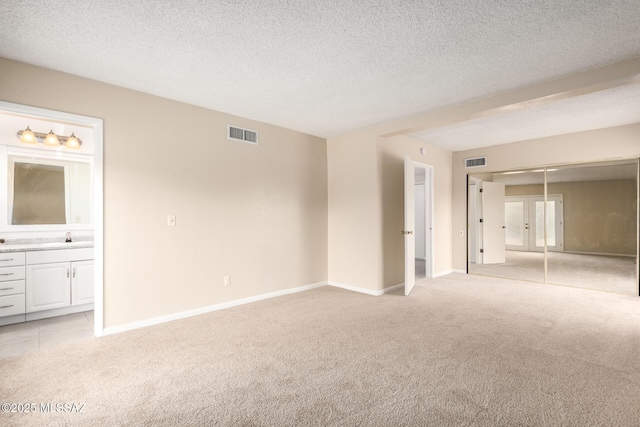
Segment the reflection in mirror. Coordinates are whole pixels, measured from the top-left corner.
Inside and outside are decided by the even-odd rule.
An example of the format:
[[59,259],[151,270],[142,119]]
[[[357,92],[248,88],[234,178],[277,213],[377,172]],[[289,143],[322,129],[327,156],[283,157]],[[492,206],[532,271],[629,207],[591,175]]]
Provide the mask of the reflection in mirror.
[[65,190],[64,167],[51,165],[15,162],[13,179],[14,183],[13,202],[13,208],[9,214],[11,225],[40,224],[66,224],[66,211],[65,204],[66,194]]
[[[468,204],[469,232],[469,273],[557,284],[631,294],[637,293],[636,260],[638,248],[637,235],[637,160],[627,160],[547,168],[547,198],[545,207],[544,184],[544,169],[516,171],[487,174],[469,175]],[[505,187],[501,198],[488,198],[485,193],[495,191],[498,183]],[[503,220],[504,229],[490,225]],[[503,205],[504,218],[500,219],[499,205]],[[545,276],[545,245],[547,265]],[[502,238],[503,247],[498,246]]]
[[[552,283],[621,293],[636,294],[636,272],[635,265],[637,250],[637,188],[637,161],[622,161],[561,167],[547,174],[548,192],[562,195],[563,214],[559,218],[563,227],[564,244],[552,252],[552,236],[549,232],[553,227],[548,227],[547,241],[550,247],[547,264],[547,282]],[[554,217],[548,205],[549,225],[553,226]]]
[[91,167],[89,163],[76,161],[31,158],[8,155],[7,221],[8,225],[44,225],[67,224],[91,224]]
[[537,169],[487,174],[469,175],[469,182],[469,273],[514,279],[544,282],[544,240],[539,239],[544,229],[543,224],[543,217],[540,212],[540,201],[544,202],[544,169]]

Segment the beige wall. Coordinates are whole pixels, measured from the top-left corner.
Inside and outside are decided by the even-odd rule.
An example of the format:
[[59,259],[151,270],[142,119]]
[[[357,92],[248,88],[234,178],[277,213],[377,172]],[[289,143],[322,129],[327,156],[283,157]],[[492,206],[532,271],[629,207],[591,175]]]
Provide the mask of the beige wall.
[[[453,257],[453,269],[466,269],[466,232],[464,237],[458,236],[458,230],[466,230],[466,173],[484,173],[539,166],[607,160],[623,158],[640,158],[640,124],[623,126],[551,137],[515,143],[457,152],[453,153],[453,231],[452,235]],[[464,159],[477,156],[487,156],[487,168],[464,169]]]
[[[0,58],[0,100],[95,117],[104,119],[105,327],[111,327],[246,297],[277,291],[327,280],[327,156],[325,139],[93,81]],[[226,140],[227,123],[256,130],[261,134],[258,147]],[[166,227],[167,214],[176,214],[177,227]],[[224,275],[231,275],[231,286],[223,287]]]
[[[323,139],[61,73],[0,59],[0,100],[103,118],[105,127],[105,325],[112,326],[255,295],[326,280],[376,291],[403,281],[400,273],[399,204],[399,159],[409,153],[415,160],[434,165],[436,193],[435,273],[466,268],[466,173],[463,158],[487,154],[491,171],[542,165],[640,156],[640,124],[453,153],[399,135],[453,123],[581,93],[608,87],[609,83],[637,74],[639,59],[547,83],[335,137]],[[260,131],[260,147],[228,142],[225,137],[227,122]],[[177,214],[177,228],[166,228],[166,214]],[[223,275],[231,275],[232,286],[222,287]],[[416,154],[419,147],[428,149],[424,158]]]
[[378,203],[376,137],[365,133],[359,135],[331,138],[327,140],[328,181],[329,197],[328,205],[329,209],[328,272],[330,281],[375,291],[381,288],[380,275],[381,269],[378,264],[380,241],[380,221]]
[[[396,210],[397,201],[386,188],[394,188],[395,177],[389,182],[381,181],[377,190],[372,183],[383,178],[385,166],[376,160],[376,149],[380,140],[487,116],[495,115],[582,95],[617,86],[635,77],[640,70],[640,57],[632,60],[506,93],[453,106],[334,137],[327,139],[329,195],[329,280],[376,291],[393,284],[399,279],[399,245],[394,234],[400,220]],[[463,167],[463,158],[492,153],[490,164],[494,171],[529,165],[543,165],[548,163],[598,160],[621,155],[639,155],[638,132],[640,125],[636,126],[585,134],[585,138],[566,136],[516,144],[483,150],[472,150],[454,153],[451,165],[452,171],[446,172],[446,162],[439,163],[440,176],[451,175],[452,194],[451,206],[446,198],[436,202],[436,210],[451,211],[451,231],[448,237],[440,238],[436,246],[436,273],[453,269],[466,270],[466,172]],[[451,262],[447,261],[449,248],[452,252]],[[476,168],[473,173],[483,173]]]
[[[637,233],[636,210],[636,180],[606,180],[604,181],[588,181],[557,183],[548,183],[548,194],[559,194],[563,196],[564,238],[564,251],[577,252],[631,255],[636,255],[636,237]],[[544,185],[520,185],[505,187],[506,196],[539,195],[544,193]]]
[[[350,134],[328,139],[329,205],[329,281],[373,291],[378,291],[404,282],[404,241],[400,232],[404,227],[404,156],[409,155],[413,160],[434,166],[435,229],[434,236],[434,274],[450,271],[451,259],[450,235],[451,153],[406,136],[383,138],[377,136],[375,131],[365,130]],[[420,148],[425,148],[425,155],[420,155]]]

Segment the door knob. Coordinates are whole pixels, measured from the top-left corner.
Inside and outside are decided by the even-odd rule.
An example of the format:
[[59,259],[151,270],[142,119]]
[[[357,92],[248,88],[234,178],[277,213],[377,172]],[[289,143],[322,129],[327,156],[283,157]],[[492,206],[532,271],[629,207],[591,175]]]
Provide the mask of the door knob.
[[402,229],[401,234],[413,234],[413,231],[407,230],[408,231],[403,230]]

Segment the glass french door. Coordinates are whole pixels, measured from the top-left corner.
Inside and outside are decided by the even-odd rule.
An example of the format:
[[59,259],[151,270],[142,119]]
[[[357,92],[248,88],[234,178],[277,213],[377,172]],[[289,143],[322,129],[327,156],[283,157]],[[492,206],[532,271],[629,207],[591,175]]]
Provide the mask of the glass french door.
[[[534,251],[543,252],[545,244],[545,220],[544,196],[527,196],[513,197],[505,197],[505,223],[506,227],[505,244],[507,250]],[[563,251],[563,245],[563,229],[562,195],[550,195],[547,199],[546,217],[547,221],[547,250],[554,251]]]

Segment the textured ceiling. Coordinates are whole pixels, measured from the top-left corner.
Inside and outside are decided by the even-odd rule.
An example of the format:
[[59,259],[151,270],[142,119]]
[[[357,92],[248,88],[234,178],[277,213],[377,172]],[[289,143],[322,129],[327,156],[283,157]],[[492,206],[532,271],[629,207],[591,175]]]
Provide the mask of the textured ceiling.
[[640,56],[640,8],[637,0],[567,0],[507,1],[502,0],[358,1],[310,1],[108,0],[97,2],[82,0],[0,0],[0,56],[57,70],[325,137],[434,110],[463,102],[513,90]]
[[541,105],[529,108],[505,112],[497,115],[464,121],[453,125],[440,127],[412,134],[416,138],[452,151],[456,151],[577,132],[636,123],[640,123],[640,82]]

